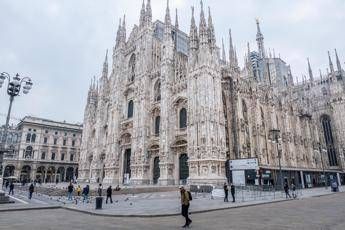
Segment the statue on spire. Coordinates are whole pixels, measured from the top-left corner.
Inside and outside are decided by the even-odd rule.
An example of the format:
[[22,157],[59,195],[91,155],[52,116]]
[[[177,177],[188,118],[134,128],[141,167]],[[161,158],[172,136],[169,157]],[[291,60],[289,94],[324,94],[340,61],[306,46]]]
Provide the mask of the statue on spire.
[[256,19],[257,28],[257,32],[256,39],[258,47],[259,54],[261,58],[265,58],[266,54],[265,56],[264,40],[264,37],[262,33],[261,32],[259,21],[260,20]]

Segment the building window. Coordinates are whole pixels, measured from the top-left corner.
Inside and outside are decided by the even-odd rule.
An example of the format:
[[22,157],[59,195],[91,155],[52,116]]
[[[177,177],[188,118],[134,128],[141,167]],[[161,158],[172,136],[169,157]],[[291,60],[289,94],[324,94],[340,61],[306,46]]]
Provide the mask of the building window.
[[159,80],[155,83],[154,90],[154,101],[156,102],[161,100],[161,84]]
[[28,133],[26,136],[26,141],[28,144],[31,140],[31,133]]
[[330,166],[336,166],[338,165],[337,158],[336,149],[334,143],[333,135],[332,133],[331,120],[329,116],[327,115],[323,115],[321,118],[322,128],[323,126],[324,137],[326,145],[328,155],[329,163]]
[[55,160],[55,153],[53,152],[51,156],[51,160]]
[[58,132],[56,130],[55,135],[58,135]]
[[44,144],[47,144],[48,138],[46,137],[44,137]]
[[187,112],[185,108],[182,108],[179,113],[179,125],[180,129],[188,127],[187,126]]
[[128,104],[128,109],[127,118],[132,118],[133,116],[134,105],[132,100],[130,100]]
[[33,149],[32,146],[27,146],[24,152],[24,158],[32,158]]
[[74,159],[74,154],[71,154],[70,157],[70,161],[73,161]]
[[57,138],[54,138],[54,145],[58,144],[57,143]]
[[160,132],[160,116],[157,116],[155,119],[155,135],[158,136]]
[[129,69],[130,77],[130,81],[133,82],[135,78],[135,71],[136,59],[135,54],[132,54],[132,55],[129,62]]
[[66,139],[64,139],[63,142],[63,146],[67,145],[66,144]]
[[46,155],[45,151],[44,153],[43,151],[41,155],[41,160],[44,160]]
[[73,134],[73,137],[76,137],[76,134]]
[[63,152],[61,155],[61,161],[63,161],[65,156],[65,154]]
[[75,140],[72,140],[72,146],[75,146]]
[[48,132],[48,130],[45,130],[46,135]]
[[34,143],[35,143],[36,138],[36,134],[32,134],[31,138],[31,142]]

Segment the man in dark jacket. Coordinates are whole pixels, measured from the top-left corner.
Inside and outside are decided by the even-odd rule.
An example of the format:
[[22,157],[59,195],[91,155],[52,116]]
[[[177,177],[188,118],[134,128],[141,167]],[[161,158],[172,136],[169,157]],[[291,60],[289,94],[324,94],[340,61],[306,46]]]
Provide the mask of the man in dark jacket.
[[112,188],[110,185],[107,189],[107,193],[106,202],[107,205],[108,199],[109,197],[110,199],[110,203],[113,203],[112,198]]
[[228,187],[226,183],[225,182],[223,187],[225,196],[224,198],[224,202],[229,202],[228,199]]
[[235,202],[235,187],[231,182],[231,184],[230,188],[233,201],[231,202]]
[[14,194],[14,185],[12,181],[9,187],[9,191],[8,195],[10,195],[12,193],[13,196]]
[[32,195],[34,191],[34,186],[31,182],[31,184],[29,188],[29,199],[33,198],[32,197]]
[[286,196],[286,200],[288,197],[291,198],[291,195],[289,193],[289,187],[287,183],[285,183],[284,185],[284,189]]
[[67,189],[68,195],[68,200],[73,200],[73,195],[74,185],[73,187],[72,183],[71,181]]
[[86,200],[88,202],[89,189],[89,185],[86,185],[83,189],[82,196],[83,194],[83,202]]

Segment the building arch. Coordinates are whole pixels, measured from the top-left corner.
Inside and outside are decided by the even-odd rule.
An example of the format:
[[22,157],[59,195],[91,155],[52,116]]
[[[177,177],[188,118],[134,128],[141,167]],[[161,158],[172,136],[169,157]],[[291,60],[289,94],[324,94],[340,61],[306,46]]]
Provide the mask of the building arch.
[[59,182],[63,182],[65,179],[65,168],[63,167],[59,167],[57,170],[57,179]]
[[7,177],[14,176],[15,166],[13,165],[6,165],[5,169],[4,170],[3,177]]
[[66,181],[70,182],[70,181],[74,180],[74,168],[72,167],[68,167],[66,171]]
[[27,165],[24,165],[21,170],[20,179],[22,181],[26,182],[30,182],[30,176],[31,170],[31,166]]

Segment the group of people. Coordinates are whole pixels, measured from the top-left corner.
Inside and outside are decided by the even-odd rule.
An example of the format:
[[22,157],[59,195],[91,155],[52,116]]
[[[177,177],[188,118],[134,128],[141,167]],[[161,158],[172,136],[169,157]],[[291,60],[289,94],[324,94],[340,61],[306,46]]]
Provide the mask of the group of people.
[[[73,194],[75,190],[76,194],[78,197],[82,195],[83,197],[83,203],[85,202],[89,202],[90,186],[88,185],[86,185],[82,190],[80,185],[77,186],[76,189],[74,187],[72,183],[72,181],[67,188],[67,194],[68,200],[73,200]],[[106,193],[106,202],[107,204],[109,199],[110,203],[113,203],[112,196],[112,192],[113,190],[111,185],[107,188]],[[101,197],[102,196],[103,188],[102,184],[99,184],[97,191],[97,195]],[[117,191],[121,190],[120,189],[120,187],[118,184],[114,190]]]
[[[229,190],[227,183],[226,184],[225,182],[223,187],[225,196],[224,198],[224,202],[229,202],[228,198],[228,194]],[[232,201],[234,204],[235,200],[235,187],[231,182],[230,186],[230,190],[232,197]]]
[[291,196],[289,190],[290,192],[290,189],[288,183],[285,183],[284,186],[284,191],[286,196],[286,200],[287,198],[291,198],[293,197],[295,199],[297,198],[296,187],[292,182],[291,186],[292,192],[292,197]]
[[[8,180],[7,179],[4,183],[6,191],[8,188],[9,192],[8,190],[8,195],[12,195],[13,197],[14,193],[14,184],[12,180],[11,182]],[[34,185],[32,182],[29,187],[29,191],[28,198],[31,199],[32,199],[32,196],[34,192]]]

